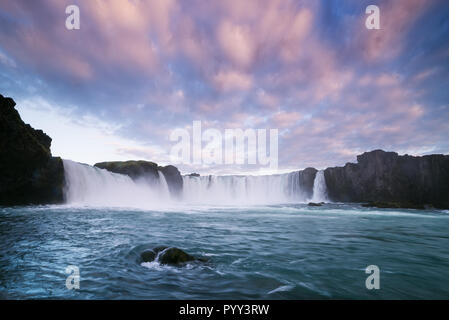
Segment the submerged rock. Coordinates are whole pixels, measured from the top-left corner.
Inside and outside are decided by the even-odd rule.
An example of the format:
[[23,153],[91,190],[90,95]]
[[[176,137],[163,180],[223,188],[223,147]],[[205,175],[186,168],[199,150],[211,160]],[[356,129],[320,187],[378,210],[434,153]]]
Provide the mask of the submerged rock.
[[5,97],[0,94],[0,205],[18,205],[59,203],[63,202],[64,170],[61,158],[52,157],[50,149],[52,139],[41,130],[35,130],[29,125],[24,123],[15,107],[16,104],[13,99]]
[[141,258],[141,262],[149,262],[154,261],[156,257],[156,253],[152,250],[146,250],[142,252],[140,256]]
[[176,248],[168,248],[161,252],[158,257],[159,263],[164,264],[179,264],[187,262],[197,260],[192,256],[188,254],[180,249]]
[[321,206],[325,203],[323,202],[317,203],[311,202],[310,203],[309,201],[308,206]]
[[155,261],[161,264],[166,265],[180,265],[187,262],[194,261],[206,262],[208,259],[200,258],[198,259],[188,254],[182,250],[175,247],[170,247],[160,246],[152,249],[145,250],[140,254],[141,262],[150,262]]

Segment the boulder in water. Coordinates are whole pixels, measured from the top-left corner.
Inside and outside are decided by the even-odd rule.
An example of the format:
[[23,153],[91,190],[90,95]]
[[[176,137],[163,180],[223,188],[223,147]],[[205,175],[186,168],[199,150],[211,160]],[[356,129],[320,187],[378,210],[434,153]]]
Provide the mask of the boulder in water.
[[180,249],[172,247],[164,250],[159,254],[158,259],[159,263],[162,264],[179,264],[187,262],[197,260],[192,256],[188,254]]
[[156,257],[156,253],[153,250],[149,249],[144,251],[143,251],[140,256],[141,258],[141,262],[149,262],[154,261]]
[[152,249],[145,250],[140,254],[141,262],[149,262],[156,261],[161,264],[170,265],[179,265],[187,262],[194,261],[206,262],[208,260],[202,258],[198,259],[188,254],[179,248],[173,247],[159,246]]
[[321,206],[325,203],[323,202],[317,203],[313,202],[309,202],[308,205],[309,206],[313,206],[318,207],[316,206]]

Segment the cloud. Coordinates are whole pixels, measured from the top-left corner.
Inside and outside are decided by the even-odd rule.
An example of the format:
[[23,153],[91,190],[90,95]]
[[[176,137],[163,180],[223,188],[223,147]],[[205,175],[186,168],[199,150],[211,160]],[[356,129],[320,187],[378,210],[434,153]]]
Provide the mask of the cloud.
[[[82,146],[58,148],[58,141],[75,138],[85,125],[87,133],[96,128],[109,137],[91,133],[108,148],[106,153],[112,157],[147,157],[156,162],[165,162],[164,152],[170,150],[169,133],[176,127],[188,127],[195,120],[201,120],[206,128],[280,128],[280,164],[282,168],[339,164],[354,159],[356,153],[371,149],[449,151],[449,128],[445,120],[449,117],[448,94],[444,84],[449,72],[447,65],[449,32],[442,24],[449,11],[448,2],[412,0],[379,1],[381,12],[381,31],[365,29],[365,2],[332,2],[271,0],[187,1],[169,0],[163,1],[84,0],[67,1],[45,0],[37,2],[18,0],[0,2],[0,91],[27,103],[25,110],[42,105],[40,97],[61,111],[68,110],[65,119],[53,117],[45,123],[43,113],[28,112],[30,122],[44,125],[54,138],[56,149],[64,156],[87,162],[92,160],[89,154],[101,156],[96,150],[85,151]],[[65,5],[77,3],[81,11],[81,30],[69,31],[65,28]],[[203,170],[216,172],[245,171],[252,168],[241,166],[229,168],[209,166]],[[60,124],[69,120],[77,125],[70,130],[75,136],[70,138]],[[113,129],[104,130],[108,123]]]
[[237,71],[230,70],[228,71],[221,71],[214,76],[213,79],[215,85],[218,89],[223,91],[236,90],[247,90],[251,88],[253,82],[251,76]]

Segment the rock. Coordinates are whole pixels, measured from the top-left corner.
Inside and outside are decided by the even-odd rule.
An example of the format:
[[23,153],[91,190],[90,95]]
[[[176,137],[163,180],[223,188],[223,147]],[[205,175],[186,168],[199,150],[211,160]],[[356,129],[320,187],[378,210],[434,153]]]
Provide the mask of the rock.
[[325,203],[323,202],[317,203],[311,202],[310,203],[309,201],[308,206],[315,206],[316,207],[321,206]]
[[313,194],[313,189],[315,177],[318,171],[317,169],[313,168],[307,168],[299,172],[299,182],[300,190],[302,190],[304,198],[308,199],[312,198]]
[[333,201],[344,202],[362,202],[397,203],[401,206],[414,207],[421,207],[425,205],[431,205],[435,207],[449,208],[449,156],[440,154],[417,157],[407,155],[401,156],[394,152],[387,152],[380,150],[376,150],[357,156],[358,164],[348,163],[343,167],[328,168],[324,171],[329,199]]
[[167,246],[160,246],[153,248],[153,250],[156,254],[168,248]]
[[35,130],[29,125],[24,123],[16,109],[14,100],[0,95],[0,205],[17,205],[63,203],[64,170],[62,160],[58,158],[52,157],[50,149],[52,139],[41,130]]
[[171,247],[173,248],[170,248],[166,249],[159,254],[158,260],[160,264],[179,264],[187,262],[196,260],[194,257],[177,248]]
[[159,170],[163,173],[168,185],[171,194],[178,197],[181,196],[183,187],[183,180],[181,175],[179,171],[175,166],[169,165],[168,166],[162,167],[158,167]]
[[155,260],[161,264],[175,265],[179,265],[191,261],[207,262],[207,259],[203,258],[198,259],[188,254],[182,250],[175,247],[158,246],[152,249],[148,249],[143,251],[140,255],[140,262],[150,262]]
[[192,174],[188,174],[187,176],[196,177],[200,177],[200,174],[196,173],[190,173]]
[[141,179],[147,179],[152,181],[156,181],[159,179],[158,174],[158,166],[156,163],[142,160],[136,161],[128,161],[104,162],[95,164],[94,166],[103,169],[116,173],[127,175],[134,180]]
[[142,252],[140,256],[141,260],[141,262],[149,262],[154,261],[154,260],[156,257],[156,253],[152,250],[149,249]]
[[159,171],[164,175],[170,192],[174,196],[180,196],[182,192],[183,182],[182,177],[178,169],[171,165],[163,167],[157,165],[156,163],[142,160],[136,161],[129,161],[103,162],[95,164],[94,166],[103,169],[116,173],[128,175],[130,177],[134,180],[145,180],[151,183],[156,183],[159,179]]

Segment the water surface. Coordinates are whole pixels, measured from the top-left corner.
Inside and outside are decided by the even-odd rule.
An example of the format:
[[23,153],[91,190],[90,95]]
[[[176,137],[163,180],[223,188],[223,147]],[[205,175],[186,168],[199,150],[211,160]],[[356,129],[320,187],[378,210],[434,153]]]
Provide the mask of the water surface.
[[[410,298],[414,299],[449,298],[449,213],[445,211],[396,210],[363,208],[357,205],[328,204],[322,207],[289,204],[285,205],[234,207],[193,206],[177,207],[156,211],[119,208],[104,208],[57,206],[0,208],[0,297],[10,299],[50,298],[89,299],[397,299]],[[210,257],[207,264],[191,264],[181,267],[169,267],[151,263],[142,265],[137,262],[137,256],[143,249],[159,245],[176,246],[195,256]],[[381,271],[380,290],[367,290],[365,268],[369,265],[378,265]],[[81,279],[79,290],[68,290],[65,285],[66,278],[65,269],[69,265],[79,266]]]

